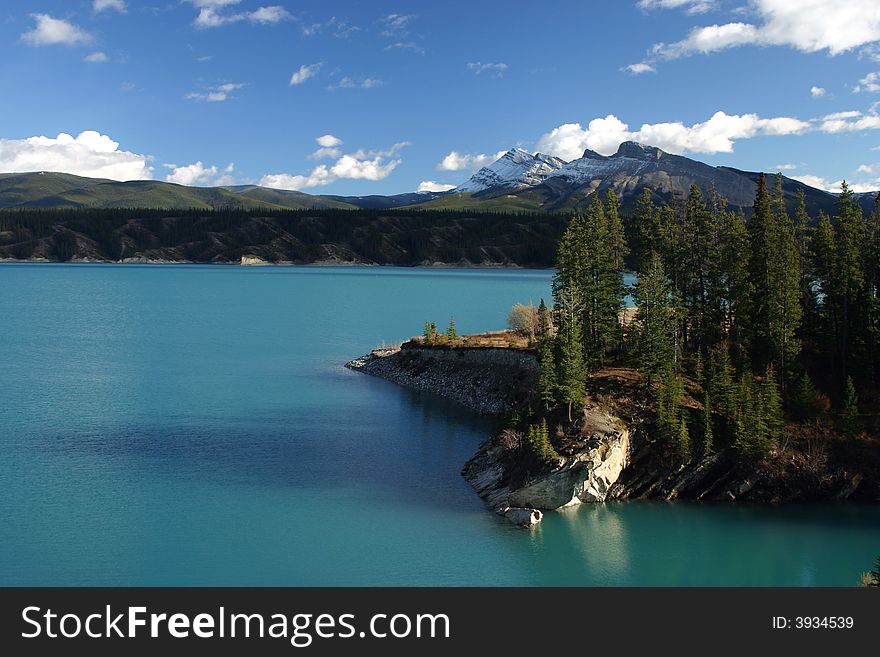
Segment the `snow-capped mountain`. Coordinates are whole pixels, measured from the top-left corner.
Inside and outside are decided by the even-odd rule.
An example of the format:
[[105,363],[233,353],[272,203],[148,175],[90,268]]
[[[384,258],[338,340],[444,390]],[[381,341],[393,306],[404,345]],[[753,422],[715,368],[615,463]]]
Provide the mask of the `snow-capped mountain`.
[[488,190],[503,192],[517,191],[538,185],[548,176],[565,165],[565,161],[559,158],[539,153],[533,155],[519,148],[513,148],[493,163],[477,171],[468,181],[456,188],[454,192],[478,193]]
[[658,148],[629,141],[621,143],[617,152],[609,156],[604,156],[590,150],[585,151],[584,155],[548,175],[543,183],[557,194],[570,192],[578,188],[599,189],[613,188],[621,196],[640,192],[643,187],[667,193],[687,193],[692,183],[704,191],[713,186],[735,205],[749,205],[754,197],[755,183],[751,178],[736,170],[723,167],[714,167],[686,157],[667,153]]

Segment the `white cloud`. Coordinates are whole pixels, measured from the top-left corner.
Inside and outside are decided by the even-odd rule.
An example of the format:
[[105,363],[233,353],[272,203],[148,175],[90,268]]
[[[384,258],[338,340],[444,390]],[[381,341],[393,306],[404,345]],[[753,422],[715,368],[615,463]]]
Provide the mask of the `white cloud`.
[[206,29],[243,21],[260,24],[276,24],[285,20],[294,18],[284,7],[277,5],[260,7],[255,10],[235,13],[223,13],[224,8],[239,4],[241,0],[189,0],[200,10],[194,22],[195,27]]
[[226,83],[221,85],[209,88],[207,93],[194,92],[187,94],[186,99],[198,100],[208,102],[222,102],[228,99],[233,91],[237,90],[245,86],[244,83]]
[[716,4],[713,0],[639,0],[638,6],[646,10],[658,8],[663,9],[673,9],[684,8],[688,14],[692,15],[704,13],[714,8]]
[[[308,174],[294,175],[285,173],[267,174],[261,178],[260,185],[273,188],[295,190],[328,185],[342,179],[379,181],[385,178],[403,161],[399,159],[388,160],[409,142],[399,142],[389,149],[377,151],[368,151],[360,150],[353,153],[341,155],[332,165],[322,164],[315,167]],[[333,135],[326,135],[317,139],[324,139],[326,143],[333,143],[327,138]],[[334,146],[325,147],[321,148],[333,148]],[[341,139],[336,145],[341,144]]]
[[[842,180],[832,181],[822,177],[808,174],[798,176],[791,176],[791,178],[813,187],[834,193],[840,192]],[[880,189],[880,181],[876,181],[864,183],[854,183],[848,180],[848,185],[851,190],[856,193],[862,193],[875,191]]]
[[309,156],[310,159],[322,159],[326,158],[333,159],[338,158],[341,154],[341,150],[337,147],[343,144],[342,140],[330,134],[326,134],[315,139],[320,147]]
[[391,37],[403,35],[407,34],[407,28],[409,24],[415,17],[415,15],[406,15],[393,13],[383,17],[380,21],[383,27],[382,36]]
[[97,13],[107,10],[114,10],[120,13],[126,12],[127,8],[125,0],[93,0],[92,7],[93,5],[93,11]]
[[346,39],[356,32],[361,31],[360,27],[352,25],[346,21],[333,16],[328,21],[321,23],[304,24],[301,28],[303,35],[310,37],[320,33],[328,33],[337,38],[342,39]]
[[646,73],[657,72],[654,66],[647,63],[643,62],[629,65],[623,68],[634,75],[637,75]]
[[180,166],[173,164],[164,164],[165,167],[171,169],[171,173],[165,175],[165,181],[182,185],[191,186],[195,185],[204,186],[223,186],[235,184],[235,180],[233,174],[235,165],[231,163],[221,170],[215,165],[206,167],[200,160],[192,164]]
[[500,151],[494,154],[465,154],[454,150],[447,154],[443,159],[436,167],[440,171],[455,171],[467,169],[476,170],[495,161],[504,155],[506,151]]
[[507,63],[493,63],[471,62],[467,64],[468,69],[473,70],[475,74],[479,75],[485,72],[489,72],[493,74],[497,77],[501,77],[508,68]]
[[248,20],[255,23],[266,24],[275,24],[292,18],[292,16],[283,6],[271,6],[261,7],[251,12],[247,16]]
[[54,171],[89,177],[104,178],[121,181],[153,178],[151,168],[147,166],[148,156],[119,150],[119,144],[107,136],[94,131],[84,131],[75,137],[62,132],[55,138],[36,136],[23,139],[0,139],[0,171],[11,172]]
[[777,164],[771,168],[775,171],[786,171],[799,169],[801,165],[796,164],[792,163],[785,163],[781,164]]
[[331,134],[326,134],[315,139],[315,141],[322,147],[329,148],[338,146],[344,143],[341,139]]
[[84,57],[84,61],[91,63],[104,63],[109,61],[108,56],[103,52],[97,51],[99,52],[94,52]]
[[323,65],[323,63],[317,63],[308,65],[305,64],[301,65],[299,69],[293,73],[289,81],[289,85],[298,85],[315,76]]
[[391,44],[390,44],[384,48],[385,51],[398,50],[408,50],[420,55],[425,55],[425,49],[413,42],[396,42]]
[[445,183],[441,183],[430,180],[420,182],[416,191],[419,192],[442,192],[449,191],[455,188],[456,185]]
[[821,87],[815,86],[811,86],[810,93],[813,98],[818,98],[826,96],[826,89]]
[[855,132],[870,129],[880,129],[880,116],[873,114],[863,115],[860,111],[852,110],[853,111],[836,112],[823,117],[818,129],[827,133]]
[[798,134],[809,129],[810,123],[788,117],[762,118],[755,114],[731,115],[718,111],[707,121],[687,126],[680,122],[643,124],[639,130],[631,131],[628,125],[614,115],[593,119],[585,129],[578,123],[564,124],[541,136],[537,144],[537,150],[568,160],[580,158],[584,150],[589,149],[606,155],[614,153],[622,141],[635,141],[655,146],[672,153],[694,152],[711,153],[732,151],[735,140],[749,138],[760,135],[779,135]]
[[742,45],[777,46],[788,46],[803,52],[827,51],[831,56],[880,41],[880,4],[875,0],[837,0],[833,2],[822,0],[795,2],[788,0],[749,0],[749,8],[760,20],[759,24],[736,22],[696,27],[684,39],[671,43],[657,43],[651,49],[648,64],[655,58],[672,59],[698,54],[706,54]]
[[854,87],[853,92],[856,93],[863,91],[875,93],[880,92],[880,72],[871,72],[861,79],[856,87]]
[[378,87],[384,84],[383,80],[376,78],[368,78],[358,79],[346,76],[341,78],[337,84],[329,86],[327,89],[333,91],[339,89],[369,89]]
[[857,173],[861,173],[871,175],[873,175],[880,172],[880,168],[878,168],[878,165],[873,165],[861,164],[857,169]]
[[21,39],[26,43],[32,46],[57,45],[86,45],[94,42],[92,35],[73,24],[62,19],[57,19],[45,14],[30,14],[36,23],[35,28],[21,35]]

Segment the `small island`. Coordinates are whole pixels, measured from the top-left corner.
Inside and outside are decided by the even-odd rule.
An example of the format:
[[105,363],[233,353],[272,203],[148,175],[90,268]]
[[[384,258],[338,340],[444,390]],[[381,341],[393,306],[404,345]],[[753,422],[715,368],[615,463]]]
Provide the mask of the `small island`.
[[[866,219],[844,184],[835,216],[809,217],[802,198],[786,199],[778,176],[771,191],[761,175],[751,214],[729,210],[719,194],[703,195],[694,185],[688,197],[657,206],[646,191],[630,218],[622,218],[614,191],[591,195],[586,212],[572,218],[557,248],[552,307],[514,306],[505,331],[459,337],[452,321],[445,332],[426,321],[423,334],[396,347],[379,349],[347,364],[350,368],[452,399],[477,411],[501,416],[504,425],[463,467],[462,475],[494,510],[520,526],[537,525],[545,511],[576,504],[628,499],[783,502],[833,500],[880,502],[880,447],[877,440],[877,414],[880,407],[876,377],[880,364],[880,196]],[[625,269],[638,271],[638,282],[630,289],[622,282]],[[634,307],[624,307],[629,293]]]

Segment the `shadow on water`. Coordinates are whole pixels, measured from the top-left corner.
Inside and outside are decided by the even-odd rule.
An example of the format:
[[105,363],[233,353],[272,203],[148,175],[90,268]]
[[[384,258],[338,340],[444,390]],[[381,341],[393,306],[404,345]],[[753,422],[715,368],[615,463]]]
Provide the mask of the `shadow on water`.
[[357,373],[353,383],[375,391],[383,403],[358,405],[354,414],[339,414],[335,408],[319,401],[306,405],[300,400],[290,409],[276,407],[252,413],[247,417],[229,417],[220,421],[213,415],[193,415],[150,422],[71,427],[57,433],[33,436],[32,445],[48,454],[126,461],[141,460],[138,470],[148,469],[172,478],[257,487],[282,487],[316,491],[355,486],[368,499],[381,499],[449,510],[462,503],[469,509],[482,504],[460,476],[461,467],[498,425],[498,420],[474,413],[456,403]]

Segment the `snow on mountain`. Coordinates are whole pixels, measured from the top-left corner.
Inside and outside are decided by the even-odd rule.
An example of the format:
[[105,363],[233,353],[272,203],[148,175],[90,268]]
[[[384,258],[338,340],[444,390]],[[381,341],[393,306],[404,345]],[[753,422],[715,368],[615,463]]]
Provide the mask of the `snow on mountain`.
[[533,155],[519,148],[513,148],[492,164],[482,168],[478,171],[466,182],[453,191],[475,193],[491,189],[501,191],[517,191],[538,185],[549,175],[558,170],[565,165],[565,161],[559,158],[539,153]]

